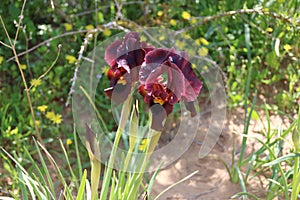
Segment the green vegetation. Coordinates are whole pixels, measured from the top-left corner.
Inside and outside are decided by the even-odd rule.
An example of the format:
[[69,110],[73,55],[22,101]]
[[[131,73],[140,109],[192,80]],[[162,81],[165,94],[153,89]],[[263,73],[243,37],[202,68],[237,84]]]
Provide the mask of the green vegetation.
[[[0,32],[0,171],[0,196],[10,196],[16,199],[56,199],[60,195],[67,199],[85,199],[90,183],[93,200],[97,198],[95,183],[99,175],[104,184],[100,198],[105,200],[108,192],[111,200],[118,197],[112,195],[127,195],[128,199],[135,197],[153,199],[150,195],[151,187],[158,171],[150,178],[143,182],[143,174],[128,174],[107,168],[101,171],[97,159],[93,162],[92,156],[95,152],[85,148],[77,137],[72,118],[71,103],[72,83],[76,69],[91,50],[106,39],[125,30],[135,30],[141,27],[162,27],[171,29],[193,40],[202,47],[195,53],[217,63],[222,71],[228,98],[228,109],[243,108],[245,112],[244,121],[244,133],[239,133],[243,138],[242,143],[234,145],[242,148],[237,160],[234,151],[231,166],[225,164],[232,182],[241,184],[241,192],[236,197],[259,199],[272,199],[279,197],[295,200],[299,198],[300,184],[300,171],[299,167],[300,143],[300,66],[299,54],[300,18],[300,0],[275,0],[256,1],[252,0],[174,1],[71,1],[67,0],[57,1],[14,1],[2,0],[0,10],[1,19]],[[119,127],[107,112],[111,113],[111,104],[103,91],[99,90],[96,98],[97,108],[101,114],[108,130],[113,130],[117,132],[111,139],[121,137],[126,148],[130,149],[130,139],[118,133]],[[263,139],[254,138],[259,143],[259,149],[249,155],[245,153],[248,138],[253,138],[249,133],[250,120],[263,118],[259,113],[264,113],[269,125],[262,133]],[[247,192],[247,182],[251,176],[264,176],[268,181],[268,190],[263,198]],[[290,124],[287,130],[278,130],[270,126],[270,114],[288,117]],[[285,142],[292,134],[294,146],[289,148],[289,153],[284,154],[282,150]],[[98,72],[102,76],[99,89],[109,86],[109,82],[104,76],[104,72]],[[209,96],[205,84],[199,97],[206,100]],[[137,118],[129,105],[127,120]],[[150,152],[157,141],[153,141],[145,150]],[[190,50],[184,44],[178,43],[178,48]],[[138,182],[133,191],[129,191],[131,184]],[[173,113],[179,111],[178,107],[174,107]],[[95,179],[91,178],[90,167]],[[204,66],[202,73],[207,70]],[[267,169],[271,173],[264,173]]]

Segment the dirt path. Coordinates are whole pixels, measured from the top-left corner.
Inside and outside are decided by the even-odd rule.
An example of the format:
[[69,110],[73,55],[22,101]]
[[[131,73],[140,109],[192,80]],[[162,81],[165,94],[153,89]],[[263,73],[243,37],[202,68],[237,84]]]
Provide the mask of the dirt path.
[[[218,143],[207,157],[200,159],[197,157],[201,145],[198,141],[203,141],[204,134],[199,133],[196,137],[196,139],[185,154],[170,166],[160,171],[153,187],[153,196],[156,196],[169,186],[175,183],[198,169],[200,171],[191,178],[167,191],[167,192],[159,198],[162,200],[174,199],[185,200],[224,200],[229,199],[235,194],[241,191],[239,184],[235,184],[230,182],[228,174],[224,165],[220,162],[218,158],[222,158],[227,164],[231,165],[233,142],[234,140],[236,144],[236,153],[238,155],[241,142],[241,136],[233,136],[237,133],[243,133],[243,119],[244,115],[242,110],[238,110],[229,115],[221,136]],[[257,195],[261,198],[264,198],[265,190],[265,185],[259,177],[249,180],[247,186],[248,191]],[[266,126],[266,120],[264,116],[261,120],[252,120],[249,129],[249,134],[257,137],[261,137],[260,131],[262,131]],[[287,120],[274,115],[275,116],[271,116],[271,125],[272,129],[276,129],[280,124],[283,128],[288,126]],[[259,147],[256,141],[250,138],[247,144],[246,154],[250,153],[255,149]],[[199,130],[205,130],[208,126],[208,119],[204,119],[199,128]]]

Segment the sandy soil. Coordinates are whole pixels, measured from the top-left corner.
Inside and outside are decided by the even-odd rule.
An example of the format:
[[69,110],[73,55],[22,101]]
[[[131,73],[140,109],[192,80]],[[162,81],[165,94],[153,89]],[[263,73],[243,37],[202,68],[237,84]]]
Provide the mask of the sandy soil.
[[[242,110],[238,110],[233,113],[228,113],[227,120],[220,138],[218,142],[208,156],[200,160],[197,155],[199,151],[201,143],[198,141],[203,141],[204,135],[200,133],[196,136],[195,140],[188,150],[181,158],[168,167],[161,170],[156,179],[156,181],[153,187],[153,196],[155,196],[171,185],[177,182],[198,169],[198,173],[186,181],[177,185],[162,195],[159,199],[166,200],[171,199],[188,200],[224,200],[229,199],[235,194],[242,191],[239,184],[230,183],[229,176],[223,163],[219,161],[219,157],[229,165],[231,165],[231,157],[233,145],[235,141],[235,153],[237,158],[239,151],[242,137],[237,134],[243,134],[243,120],[244,114]],[[263,199],[266,188],[266,180],[261,177],[257,177],[248,181],[247,190],[255,194]],[[261,120],[251,120],[251,124],[249,128],[249,135],[262,138],[261,132],[264,131],[267,126],[265,117],[261,117]],[[271,118],[271,126],[273,130],[280,127],[284,128],[289,125],[288,120],[274,115]],[[255,140],[250,138],[247,143],[246,155],[252,152],[260,146]],[[209,116],[205,118],[198,129],[204,130],[208,128],[209,122]],[[286,141],[286,145],[290,146],[290,141]]]

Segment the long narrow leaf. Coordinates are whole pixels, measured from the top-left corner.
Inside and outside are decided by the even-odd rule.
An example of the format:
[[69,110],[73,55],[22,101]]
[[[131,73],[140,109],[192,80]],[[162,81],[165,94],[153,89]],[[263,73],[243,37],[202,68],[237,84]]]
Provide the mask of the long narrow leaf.
[[158,200],[160,196],[161,196],[166,192],[177,185],[187,180],[199,172],[198,170],[194,172],[187,176],[181,180],[175,183],[168,187],[159,194],[154,200]]
[[80,185],[78,190],[78,194],[77,195],[76,200],[83,200],[84,198],[84,191],[86,184],[87,171],[85,169],[83,175],[84,176],[82,176]]
[[150,196],[153,185],[158,174],[158,173],[160,170],[163,164],[162,162],[157,169],[155,171],[151,178],[147,188],[147,193],[148,199],[152,198]]

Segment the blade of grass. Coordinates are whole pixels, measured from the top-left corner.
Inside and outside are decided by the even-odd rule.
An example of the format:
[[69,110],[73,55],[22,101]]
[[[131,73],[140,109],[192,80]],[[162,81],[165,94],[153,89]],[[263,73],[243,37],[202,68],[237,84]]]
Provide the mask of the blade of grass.
[[247,195],[248,196],[255,200],[259,200],[261,199],[257,197],[253,194],[246,192],[240,192],[236,194],[231,197],[233,199],[234,198],[238,198],[238,197]]
[[[21,170],[18,166],[17,168],[17,171],[19,179],[20,179],[19,184],[20,190],[21,188],[22,197],[24,200],[28,200],[28,196],[26,188],[24,182],[25,184],[25,182],[22,171]],[[30,192],[31,194],[31,191]]]
[[249,176],[251,171],[252,171],[254,163],[256,159],[256,154],[254,154],[250,157],[252,157],[251,161],[247,170],[245,177],[245,182],[247,182]]
[[149,200],[151,198],[150,194],[155,180],[158,174],[158,173],[160,170],[163,164],[162,162],[157,169],[155,171],[151,178],[147,188],[147,196]]
[[269,142],[271,138],[270,136],[271,132],[271,122],[268,109],[265,103],[265,107],[264,105],[265,109],[265,110],[267,121],[267,137],[268,141],[266,142]]
[[83,200],[84,198],[84,190],[86,185],[86,181],[87,173],[86,168],[83,173],[83,175],[81,179],[81,182],[79,187],[78,192],[76,199],[77,200]]
[[112,174],[112,170],[114,165],[114,161],[116,154],[120,138],[121,138],[121,135],[124,129],[130,113],[131,103],[132,100],[131,95],[126,99],[126,100],[123,105],[122,109],[121,114],[119,125],[117,130],[115,140],[113,145],[111,154],[108,162],[107,171],[104,176],[104,178],[103,182],[100,196],[100,200],[106,200],[107,198],[108,188],[111,180]]
[[[16,167],[22,171],[23,175],[29,176],[28,173],[16,159],[11,155],[3,148],[0,149],[16,164]],[[51,196],[51,192],[48,190],[47,190],[49,193]],[[52,198],[54,199],[53,195]]]
[[94,102],[90,96],[85,89],[81,86],[78,88],[80,88],[86,97],[89,101],[89,102],[93,108],[97,115],[97,116],[99,119],[101,123],[101,127],[105,128],[104,129],[103,132],[107,133],[109,132],[105,122],[102,116],[99,112]]
[[290,159],[293,158],[297,158],[297,157],[299,158],[300,157],[300,153],[290,153],[290,154],[283,156],[271,161],[271,162],[266,163],[261,166],[265,167],[272,166],[280,163]]
[[37,174],[38,177],[41,184],[45,186],[47,185],[45,179],[41,170],[40,169],[40,168],[33,159],[31,155],[25,146],[24,149],[25,155],[27,155],[30,161],[30,162],[35,170],[36,170]]
[[42,155],[40,150],[35,140],[34,140],[38,155],[42,165],[42,168],[47,178],[47,181],[50,188],[52,194],[56,194],[55,193],[54,185],[52,180],[48,169],[43,156]]
[[198,170],[196,171],[195,171],[189,175],[177,182],[168,187],[164,190],[157,196],[153,199],[155,200],[158,200],[160,196],[161,196],[166,192],[177,185],[187,180],[199,172]]
[[[241,172],[237,166],[235,166],[235,169],[237,173],[240,185],[243,193],[247,193],[247,192],[244,180],[242,175]],[[242,198],[245,200],[246,198],[246,196],[244,195],[242,195]]]
[[[60,180],[64,187],[65,192],[66,190],[66,195],[69,195],[67,196],[72,197],[72,194],[67,184],[63,175],[62,174],[60,169],[54,159],[44,146],[40,143],[34,139],[35,145],[36,145],[39,156],[41,156],[42,158],[40,159],[44,160],[41,153],[39,147],[43,150],[46,155],[48,159],[54,166]],[[50,177],[50,181],[52,182],[52,180]],[[47,172],[49,173],[47,169],[46,167]],[[46,163],[44,162],[43,162],[44,164]],[[55,193],[56,192],[52,193],[55,194]],[[53,186],[53,183],[52,184]]]
[[69,166],[69,171],[71,174],[71,178],[75,184],[75,185],[77,189],[79,187],[77,181],[77,179],[72,169],[69,159],[69,157],[65,148],[61,139],[59,139],[60,145],[61,145],[61,149],[63,150],[64,155],[67,162],[68,168]]
[[[293,172],[292,189],[292,193],[291,200],[296,200],[298,195],[299,195],[300,189],[300,183],[299,162],[299,156],[294,159],[294,164],[293,168],[294,168]],[[295,132],[292,134],[297,134],[298,137],[293,139],[298,139],[298,141],[296,141],[295,140],[294,145],[299,145],[300,131],[300,106],[299,108],[298,115],[298,119],[294,121],[296,122],[297,120],[297,126],[293,131]],[[300,151],[299,150],[299,146],[295,146],[295,151]],[[298,153],[300,152],[296,152]]]
[[79,152],[78,141],[76,131],[75,124],[74,122],[73,131],[74,141],[75,147],[76,157],[78,170],[79,172],[79,178],[82,179],[82,168],[80,156]]
[[[51,199],[55,199],[53,195],[52,195],[50,191],[47,187],[45,184],[45,186],[39,182],[37,177],[36,177],[34,173],[32,176],[34,177],[29,177],[29,181],[31,181],[31,183],[36,195],[37,195],[38,199],[44,200]],[[46,195],[47,195],[50,194],[51,196],[51,198],[47,197]]]
[[114,171],[113,174],[112,181],[109,200],[112,200],[117,199],[118,194],[116,195],[115,191],[114,193],[116,186],[117,185],[119,184],[115,184],[118,182]]
[[129,164],[130,159],[132,158],[132,154],[136,143],[136,140],[138,136],[138,113],[137,106],[135,105],[133,105],[133,107],[130,118],[129,125],[129,135],[130,133],[129,140],[129,149],[126,156],[123,166],[123,168],[119,175],[119,178],[118,191],[124,191],[125,178],[127,169]]
[[[247,50],[248,66],[248,73],[247,80],[245,88],[245,98],[244,109],[245,113],[244,124],[244,134],[248,135],[248,128],[247,121],[249,121],[249,116],[247,120],[247,113],[248,103],[250,88],[251,79],[252,71],[251,57],[250,38],[250,29],[248,24],[246,24],[244,25],[245,35],[245,42]],[[247,137],[243,137],[242,143],[242,147],[240,153],[239,161],[238,162],[238,166],[240,167],[242,163],[243,158],[245,149],[246,147]]]
[[35,181],[31,181],[29,180],[30,178],[26,175],[25,174],[24,179],[25,183],[31,195],[32,200],[36,200],[36,195],[40,198],[38,199],[42,199],[41,195],[42,193],[35,187],[36,185],[37,184],[33,182]]

